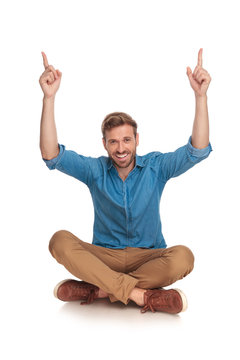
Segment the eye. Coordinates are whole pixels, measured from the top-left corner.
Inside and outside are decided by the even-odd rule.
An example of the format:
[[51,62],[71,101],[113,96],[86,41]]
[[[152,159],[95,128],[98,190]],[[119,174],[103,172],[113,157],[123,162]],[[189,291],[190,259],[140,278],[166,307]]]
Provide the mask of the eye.
[[127,138],[126,137],[125,142],[130,142],[131,140],[131,138]]
[[110,144],[113,144],[117,141],[114,140],[110,140]]

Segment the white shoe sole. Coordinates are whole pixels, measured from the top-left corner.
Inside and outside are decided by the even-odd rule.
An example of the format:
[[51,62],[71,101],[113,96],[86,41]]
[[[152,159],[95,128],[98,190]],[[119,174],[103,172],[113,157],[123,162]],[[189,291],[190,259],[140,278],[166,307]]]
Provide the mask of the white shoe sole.
[[57,293],[60,286],[66,282],[70,280],[74,280],[72,279],[67,279],[65,280],[64,280],[58,283],[55,287],[53,291],[54,296],[58,299]]
[[188,306],[186,295],[182,292],[182,290],[176,288],[172,290],[176,290],[179,294],[181,297],[183,306],[181,312],[187,311],[185,310],[189,307]]

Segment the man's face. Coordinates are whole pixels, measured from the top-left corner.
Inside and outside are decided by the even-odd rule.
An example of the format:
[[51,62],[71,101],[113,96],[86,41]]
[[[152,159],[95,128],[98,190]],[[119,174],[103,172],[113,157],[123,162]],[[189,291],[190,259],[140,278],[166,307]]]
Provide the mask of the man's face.
[[139,141],[139,135],[137,134],[135,139],[133,126],[127,124],[123,124],[125,125],[118,126],[108,130],[105,132],[105,136],[106,140],[103,138],[103,143],[104,147],[108,153],[108,155],[114,163],[116,167],[121,168],[129,168],[130,172],[133,168],[135,163],[136,149],[138,145]]

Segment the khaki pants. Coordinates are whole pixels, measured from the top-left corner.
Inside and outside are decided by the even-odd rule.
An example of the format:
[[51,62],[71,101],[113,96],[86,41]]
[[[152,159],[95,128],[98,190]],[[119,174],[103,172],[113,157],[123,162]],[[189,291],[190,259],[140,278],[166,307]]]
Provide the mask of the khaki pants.
[[53,235],[50,241],[49,248],[52,255],[60,264],[64,265],[67,270],[76,277],[82,280],[97,286],[109,294],[110,301],[113,302],[119,300],[125,304],[129,303],[129,296],[132,290],[135,286],[145,289],[150,289],[167,286],[184,277],[192,271],[194,262],[194,257],[190,249],[181,245],[171,247],[164,249],[149,249],[128,247],[124,249],[114,249],[98,246],[84,242],[68,231],[60,230]]

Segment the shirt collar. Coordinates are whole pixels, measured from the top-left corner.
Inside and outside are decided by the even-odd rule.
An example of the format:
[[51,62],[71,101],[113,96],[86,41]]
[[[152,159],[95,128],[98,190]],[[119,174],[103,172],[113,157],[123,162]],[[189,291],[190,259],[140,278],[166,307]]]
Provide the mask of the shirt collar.
[[[137,166],[140,167],[144,167],[145,165],[143,162],[141,157],[136,154],[136,168]],[[108,167],[107,167],[109,171],[113,166],[114,166],[112,161],[109,157],[108,159]]]

